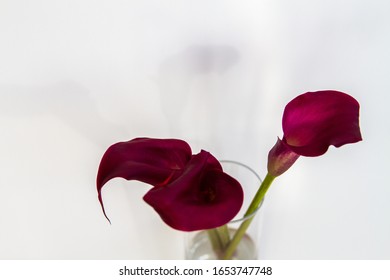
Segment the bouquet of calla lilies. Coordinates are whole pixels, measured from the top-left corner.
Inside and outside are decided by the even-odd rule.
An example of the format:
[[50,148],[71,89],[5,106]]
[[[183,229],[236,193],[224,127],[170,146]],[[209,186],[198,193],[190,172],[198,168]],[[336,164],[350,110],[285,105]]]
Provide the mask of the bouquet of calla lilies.
[[[210,230],[223,227],[234,218],[241,208],[243,201],[243,191],[240,184],[236,179],[225,173],[219,161],[209,152],[202,150],[198,154],[193,154],[189,145],[182,140],[174,139],[137,138],[129,141],[116,143],[109,147],[102,157],[97,176],[97,185],[98,197],[104,214],[108,220],[103,204],[102,195],[102,188],[111,179],[119,177],[129,180],[137,180],[153,186],[144,196],[145,202],[152,206],[166,224],[175,229],[183,231]],[[331,145],[337,147],[362,140],[359,124],[359,103],[348,94],[332,90],[305,93],[296,97],[286,105],[282,119],[283,137],[279,138],[268,154],[268,171],[250,205],[246,211],[245,216],[249,216],[254,213],[259,206],[274,179],[288,170],[300,156],[315,157],[320,156],[326,152]],[[245,219],[232,238],[219,238],[226,241],[222,244],[213,244],[214,249],[218,250],[221,258],[230,259],[251,223],[251,219]],[[216,233],[223,234],[224,230]]]

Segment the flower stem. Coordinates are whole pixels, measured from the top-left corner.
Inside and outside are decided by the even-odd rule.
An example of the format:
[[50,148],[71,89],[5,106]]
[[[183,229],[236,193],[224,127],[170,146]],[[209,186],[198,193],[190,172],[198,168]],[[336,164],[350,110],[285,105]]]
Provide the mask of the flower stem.
[[[268,173],[262,182],[257,192],[243,217],[247,217],[254,213],[259,206],[263,199],[270,186],[275,178],[275,177]],[[227,247],[223,256],[223,259],[231,259],[237,247],[254,217],[254,215],[242,222],[240,226],[235,233],[231,241]]]
[[229,230],[227,225],[224,225],[217,228],[216,229],[216,230],[219,235],[219,236],[223,250],[226,248],[230,241],[230,239]]
[[208,235],[212,246],[212,248],[216,255],[219,260],[223,255],[225,249],[229,243],[230,242],[230,238],[228,229],[227,225],[224,225],[219,227],[207,230]]

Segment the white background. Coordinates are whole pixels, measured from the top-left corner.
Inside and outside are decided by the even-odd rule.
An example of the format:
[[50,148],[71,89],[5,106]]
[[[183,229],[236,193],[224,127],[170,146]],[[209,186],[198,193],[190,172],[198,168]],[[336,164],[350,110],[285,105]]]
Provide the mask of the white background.
[[352,95],[361,103],[361,126],[364,142],[330,150],[320,158],[302,158],[286,173],[277,179],[267,195],[261,241],[260,259],[390,259],[390,174],[389,170],[390,110],[390,22],[388,1],[354,0],[338,1],[288,0],[244,1],[107,1],[0,0],[0,259],[183,259],[183,234],[167,227],[141,197],[150,188],[143,184],[115,179],[104,188],[105,204],[113,225],[105,221],[97,200],[95,178],[100,158],[110,144],[140,136],[181,138],[189,142],[196,154],[202,147],[221,159],[234,159],[248,164],[262,176],[266,174],[266,156],[278,137],[282,137],[281,116],[286,103],[302,92],[336,88]]

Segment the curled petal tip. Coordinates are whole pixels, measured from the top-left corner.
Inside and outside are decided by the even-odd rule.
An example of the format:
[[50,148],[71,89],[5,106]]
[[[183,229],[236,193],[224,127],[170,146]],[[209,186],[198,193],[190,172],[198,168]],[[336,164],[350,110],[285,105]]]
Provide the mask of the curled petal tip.
[[191,157],[191,149],[187,143],[181,140],[173,139],[136,138],[126,142],[121,142],[114,144],[107,149],[102,158],[99,167],[96,182],[99,200],[104,214],[108,221],[110,221],[105,211],[101,194],[103,186],[111,179],[120,177],[129,180],[136,180],[157,186],[167,184],[170,180],[174,180],[181,172],[182,169],[187,163]]

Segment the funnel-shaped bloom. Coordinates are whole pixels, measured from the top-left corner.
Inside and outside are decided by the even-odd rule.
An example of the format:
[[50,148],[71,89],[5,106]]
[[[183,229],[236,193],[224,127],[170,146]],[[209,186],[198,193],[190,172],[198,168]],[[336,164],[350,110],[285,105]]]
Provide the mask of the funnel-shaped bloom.
[[291,167],[292,164],[297,160],[299,156],[308,156],[313,157],[322,155],[327,151],[330,145],[337,147],[350,143],[354,143],[362,140],[359,124],[359,103],[352,97],[339,91],[327,90],[328,91],[308,92],[295,98],[286,105],[283,116],[282,124],[284,135],[282,140],[279,139],[268,155],[268,172],[273,176],[279,176]]
[[170,139],[137,138],[127,142],[116,143],[107,150],[102,159],[99,168],[97,178],[97,186],[99,199],[105,215],[101,193],[103,187],[111,178],[119,177],[129,180],[136,180],[155,186],[144,195],[145,201],[154,208],[165,222],[172,227],[179,230],[188,231],[213,228],[226,224],[237,214],[241,207],[243,199],[243,192],[241,186],[235,179],[224,173],[220,164],[210,153],[203,151],[196,155],[192,155],[191,149],[187,143],[181,140]]

